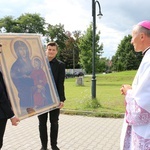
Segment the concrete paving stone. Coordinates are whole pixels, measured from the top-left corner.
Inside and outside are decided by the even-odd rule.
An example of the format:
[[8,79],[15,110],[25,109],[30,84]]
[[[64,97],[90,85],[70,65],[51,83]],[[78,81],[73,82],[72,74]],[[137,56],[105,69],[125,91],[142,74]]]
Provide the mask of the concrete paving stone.
[[[60,125],[59,130],[58,143],[58,147],[60,147],[60,150],[119,150],[120,135],[123,121],[122,117],[118,119],[110,118],[88,117],[89,116],[67,115],[61,114],[60,117],[59,123]],[[4,145],[2,149],[3,150],[39,150],[41,147],[41,145],[39,137],[38,124],[38,120],[37,116],[32,116],[32,117],[22,120],[21,121],[17,127],[15,127],[11,125],[10,121],[8,121],[4,138]],[[49,131],[50,125],[48,121],[47,126],[48,124],[48,133]],[[50,143],[48,143],[48,147],[50,150]]]

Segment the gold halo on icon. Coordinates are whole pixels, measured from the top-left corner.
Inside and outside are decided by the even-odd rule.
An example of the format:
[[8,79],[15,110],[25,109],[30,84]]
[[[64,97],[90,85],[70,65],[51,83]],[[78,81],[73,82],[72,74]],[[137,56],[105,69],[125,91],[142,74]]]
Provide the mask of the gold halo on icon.
[[27,47],[28,48],[29,58],[30,58],[32,54],[32,50],[30,45],[27,41],[26,39],[19,37],[15,38],[11,41],[10,45],[11,47],[11,52],[13,56],[17,59],[17,57],[16,53],[14,49],[14,46],[15,42],[20,41],[24,43]]
[[43,63],[42,59],[38,56],[34,56],[32,59],[32,66],[34,66],[34,60],[37,59],[39,60],[41,64],[41,68],[43,68]]

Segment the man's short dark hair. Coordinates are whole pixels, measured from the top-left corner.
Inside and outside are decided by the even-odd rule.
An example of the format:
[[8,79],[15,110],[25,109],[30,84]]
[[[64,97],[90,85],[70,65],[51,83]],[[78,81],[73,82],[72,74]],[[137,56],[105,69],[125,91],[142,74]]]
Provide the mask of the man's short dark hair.
[[58,48],[58,44],[55,42],[49,42],[48,44],[47,42],[47,47],[50,46],[56,46],[57,50]]

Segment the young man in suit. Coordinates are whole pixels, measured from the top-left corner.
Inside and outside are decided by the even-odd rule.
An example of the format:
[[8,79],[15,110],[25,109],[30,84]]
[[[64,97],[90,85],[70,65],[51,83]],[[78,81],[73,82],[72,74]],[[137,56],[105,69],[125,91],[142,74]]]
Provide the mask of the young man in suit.
[[60,100],[59,108],[48,112],[38,116],[39,120],[39,129],[41,142],[42,146],[41,150],[47,150],[48,137],[47,132],[47,122],[48,114],[49,114],[51,126],[50,131],[50,136],[51,146],[52,150],[59,150],[59,148],[57,146],[58,128],[58,123],[60,111],[60,107],[61,109],[64,105],[64,102],[66,98],[65,97],[64,87],[65,73],[65,64],[61,61],[56,58],[56,56],[58,52],[58,47],[57,43],[53,42],[51,42],[47,44],[47,48],[46,53],[52,72],[56,86]]
[[[12,110],[11,106],[7,93],[5,84],[3,78],[2,72],[0,70],[0,149],[2,148],[3,144],[3,139],[4,135],[7,122],[8,118],[9,120],[10,118],[12,125],[17,126],[17,125],[19,121],[20,120],[16,117],[15,116]],[[1,51],[2,46],[0,43],[0,53]]]

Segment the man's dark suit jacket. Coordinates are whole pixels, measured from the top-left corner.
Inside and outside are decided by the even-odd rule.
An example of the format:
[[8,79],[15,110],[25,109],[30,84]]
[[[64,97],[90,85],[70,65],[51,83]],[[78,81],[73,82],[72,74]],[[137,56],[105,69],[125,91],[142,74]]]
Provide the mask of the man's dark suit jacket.
[[11,106],[7,93],[5,84],[3,78],[1,71],[0,73],[0,119],[6,119],[10,118],[14,116],[14,114],[12,110]]
[[65,97],[64,87],[65,73],[65,64],[61,61],[55,58],[51,61],[50,60],[50,65],[51,69],[55,82],[58,93],[60,100],[60,101],[64,102],[66,98]]

